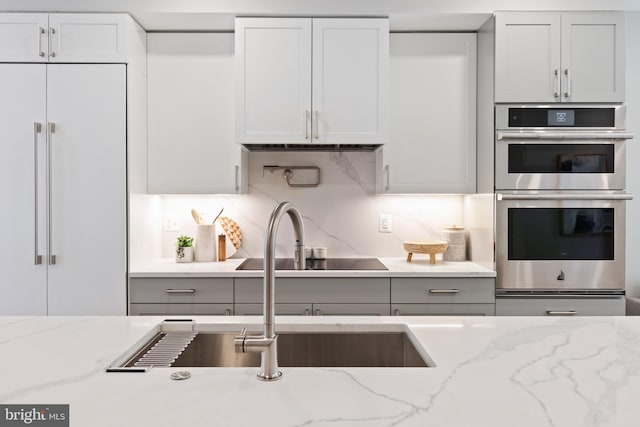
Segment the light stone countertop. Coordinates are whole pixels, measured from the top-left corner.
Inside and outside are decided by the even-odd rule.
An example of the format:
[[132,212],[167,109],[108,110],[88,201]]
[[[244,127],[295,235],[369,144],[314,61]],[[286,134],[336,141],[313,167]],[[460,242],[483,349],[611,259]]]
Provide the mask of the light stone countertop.
[[[437,264],[430,265],[428,256],[421,257],[415,256],[411,262],[407,262],[405,258],[378,258],[389,270],[307,270],[303,271],[289,270],[276,270],[276,277],[497,277],[494,270],[472,262],[444,262],[438,259]],[[133,263],[130,267],[129,276],[133,278],[192,277],[263,277],[263,270],[247,270],[239,271],[235,269],[246,259],[242,258],[230,258],[223,262],[207,262],[177,263],[172,259],[166,258],[153,261]]]
[[[69,404],[71,425],[80,427],[271,426],[283,427],[306,426],[447,426],[493,426],[544,427],[625,426],[637,425],[640,390],[640,317],[591,317],[569,318],[528,317],[277,317],[278,330],[300,330],[323,327],[379,329],[388,327],[406,329],[423,347],[436,366],[428,368],[283,368],[283,379],[271,383],[256,380],[256,368],[191,368],[191,379],[175,382],[168,377],[176,368],[154,368],[145,373],[106,373],[103,368],[156,326],[162,317],[0,317],[0,404]],[[261,317],[195,317],[196,323],[236,332],[243,324],[254,330],[261,328]]]

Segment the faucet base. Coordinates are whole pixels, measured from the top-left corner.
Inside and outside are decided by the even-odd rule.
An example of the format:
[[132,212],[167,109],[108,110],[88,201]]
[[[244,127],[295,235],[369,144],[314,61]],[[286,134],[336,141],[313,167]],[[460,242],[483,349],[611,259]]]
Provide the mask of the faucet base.
[[257,373],[257,378],[262,381],[274,381],[279,379],[283,376],[281,371],[276,371],[274,375],[266,375],[262,373]]

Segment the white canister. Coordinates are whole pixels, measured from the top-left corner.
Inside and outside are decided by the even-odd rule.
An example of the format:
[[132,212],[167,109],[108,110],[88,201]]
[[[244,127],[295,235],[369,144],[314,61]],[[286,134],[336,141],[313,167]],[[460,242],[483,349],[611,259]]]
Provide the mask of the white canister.
[[447,250],[443,255],[443,261],[466,261],[466,231],[464,227],[454,225],[450,227],[445,227],[442,231],[442,239],[448,242],[448,246]]
[[217,244],[217,239],[216,228],[214,224],[200,224],[196,225],[195,248],[195,261],[200,262],[212,262],[217,260],[217,252],[216,248]]

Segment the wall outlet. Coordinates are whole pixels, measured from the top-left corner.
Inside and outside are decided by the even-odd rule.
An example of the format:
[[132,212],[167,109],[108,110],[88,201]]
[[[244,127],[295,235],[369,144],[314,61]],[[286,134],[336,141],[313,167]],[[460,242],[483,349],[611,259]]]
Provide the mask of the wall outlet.
[[379,232],[384,233],[391,233],[392,231],[392,215],[390,214],[380,214],[379,219]]
[[179,231],[179,226],[177,218],[173,216],[167,216],[164,221],[164,225],[163,227],[164,231]]

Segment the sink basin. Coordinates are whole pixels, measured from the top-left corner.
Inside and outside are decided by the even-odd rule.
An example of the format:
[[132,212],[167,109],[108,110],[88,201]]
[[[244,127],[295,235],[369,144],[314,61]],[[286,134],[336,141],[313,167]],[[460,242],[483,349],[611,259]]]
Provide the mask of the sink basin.
[[[404,332],[391,332],[387,333],[278,333],[278,365],[282,367],[428,367]],[[171,366],[176,367],[260,367],[260,353],[236,353],[234,347],[234,333],[202,333],[197,335]]]
[[[278,365],[282,367],[404,367],[421,368],[435,365],[421,347],[414,344],[411,333],[404,325],[369,325],[303,324],[299,325],[281,325],[277,332]],[[243,325],[233,325],[197,324],[189,319],[172,322],[167,320],[156,327],[109,366],[107,372],[145,371],[153,367],[260,367],[260,353],[235,353],[234,339]]]

